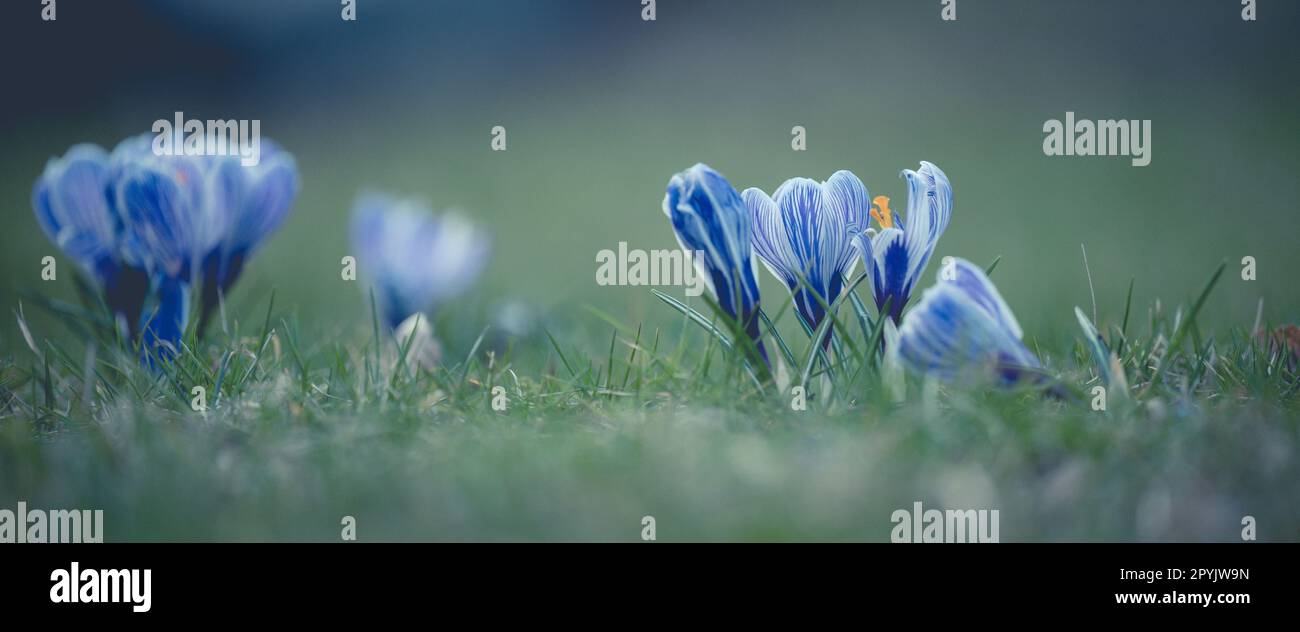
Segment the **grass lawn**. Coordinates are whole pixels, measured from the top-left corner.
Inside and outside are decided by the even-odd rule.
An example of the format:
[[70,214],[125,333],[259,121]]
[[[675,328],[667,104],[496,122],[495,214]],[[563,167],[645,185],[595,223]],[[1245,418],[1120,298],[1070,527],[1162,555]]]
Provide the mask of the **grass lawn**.
[[[1101,353],[1114,352],[1119,367],[1101,370],[1084,334],[1028,342],[1059,382],[1061,393],[941,385],[880,365],[877,327],[846,302],[837,309],[839,340],[823,358],[799,331],[767,336],[777,374],[755,378],[717,321],[663,306],[670,325],[650,329],[595,312],[510,337],[493,330],[445,341],[441,362],[429,370],[368,322],[334,330],[298,325],[294,309],[268,296],[246,317],[220,319],[201,343],[192,334],[177,360],[151,372],[112,339],[111,330],[93,308],[28,299],[19,315],[25,343],[0,364],[0,496],[38,507],[104,509],[106,541],[340,540],[342,517],[354,516],[360,540],[641,540],[643,516],[654,516],[657,540],[890,540],[891,513],[920,501],[927,507],[999,509],[1001,541],[1094,540],[1241,541],[1243,516],[1254,516],[1260,540],[1295,540],[1300,534],[1297,374],[1288,354],[1238,328],[1211,332],[1196,326],[1197,311],[1213,300],[1217,276],[1186,304],[1127,305],[1104,313]],[[767,304],[780,332],[793,321],[786,296]],[[1094,386],[1108,385],[1106,410],[1097,412]],[[792,387],[806,384],[806,408],[793,405]],[[193,411],[195,386],[204,388],[206,411]],[[597,337],[602,353],[584,352]]]

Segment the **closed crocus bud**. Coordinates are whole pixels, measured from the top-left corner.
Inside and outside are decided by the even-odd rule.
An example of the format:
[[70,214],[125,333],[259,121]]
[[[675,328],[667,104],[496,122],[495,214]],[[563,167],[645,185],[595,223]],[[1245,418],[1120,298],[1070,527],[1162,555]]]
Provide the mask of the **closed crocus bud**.
[[670,180],[663,203],[663,208],[683,249],[697,253],[695,263],[722,311],[740,323],[766,361],[758,322],[759,296],[755,259],[752,255],[752,220],[741,196],[723,176],[704,164],[698,164],[676,175]]

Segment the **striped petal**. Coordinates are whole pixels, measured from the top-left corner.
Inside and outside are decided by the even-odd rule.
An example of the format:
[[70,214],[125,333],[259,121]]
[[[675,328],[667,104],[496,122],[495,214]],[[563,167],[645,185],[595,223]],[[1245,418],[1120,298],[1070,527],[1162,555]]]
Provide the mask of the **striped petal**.
[[971,376],[992,376],[1004,384],[1012,384],[1030,375],[1041,366],[1038,360],[1022,343],[1019,327],[994,286],[978,267],[958,259],[957,278],[951,281],[941,281],[926,291],[918,303],[909,313],[899,332],[899,356],[913,370],[949,381],[956,381]]
[[301,186],[294,157],[268,139],[264,139],[261,159],[257,165],[243,166],[238,157],[222,157],[222,171],[221,204],[230,215],[229,229],[223,240],[223,248],[229,257],[234,253],[245,257],[260,246],[285,220]]
[[910,262],[904,231],[894,228],[885,228],[876,233],[872,239],[873,255],[871,280],[874,299],[878,310],[883,310],[887,301],[889,305],[889,316],[897,323],[901,322],[902,312],[908,301],[915,285],[914,280],[907,276]]
[[940,237],[946,228],[951,217],[953,197],[950,184],[944,172],[931,163],[922,161],[919,171],[904,170],[903,175],[907,181],[909,190],[905,232],[907,239],[909,265],[907,276],[915,283],[924,270]]
[[789,245],[790,238],[787,233],[785,223],[775,202],[762,190],[755,188],[748,188],[741,195],[750,215],[753,227],[752,240],[754,252],[772,274],[788,287],[794,287],[799,280],[789,271],[801,268]]
[[902,174],[909,186],[908,211],[905,219],[890,211],[893,226],[880,229],[872,238],[872,260],[863,259],[873,286],[873,293],[878,310],[889,300],[891,305],[889,315],[897,324],[932,255],[938,240],[946,228],[951,217],[952,205],[952,191],[946,175],[934,164],[922,161],[919,171],[904,170]]
[[[800,316],[814,329],[824,317],[823,303],[829,305],[837,299],[842,289],[843,280],[855,266],[853,240],[855,228],[865,226],[869,205],[869,193],[859,179],[848,171],[838,171],[822,184],[807,178],[791,179],[782,184],[770,199],[759,189],[748,189],[743,196],[754,224],[754,250],[775,277],[783,281],[794,296]],[[809,287],[802,287],[801,278]]]
[[704,164],[699,164],[673,176],[669,183],[663,203],[663,208],[683,249],[701,253],[696,259],[696,266],[723,311],[740,322],[766,360],[757,315],[760,299],[757,278],[757,260],[753,255],[751,215],[742,197],[723,176]]
[[956,285],[1002,327],[1017,339],[1021,339],[1024,334],[1010,309],[981,268],[967,260],[953,257],[954,274],[952,279],[947,280],[942,270],[938,273],[937,283],[951,283]]
[[204,228],[199,248],[204,252],[202,310],[200,323],[204,323],[218,304],[220,296],[229,290],[238,279],[246,262],[287,217],[300,187],[298,171],[293,156],[268,139],[263,139],[262,155],[258,165],[245,166],[237,155],[212,157],[206,173],[207,199],[203,213]]
[[742,198],[724,177],[704,164],[699,164],[674,176],[669,183],[663,205],[683,249],[704,253],[697,261],[711,290],[724,311],[733,317],[747,317],[758,304],[759,295],[751,244],[751,219]]
[[116,271],[117,228],[108,197],[108,155],[99,146],[85,144],[72,147],[62,158],[50,160],[33,188],[32,203],[39,224],[50,240],[88,272],[103,286]]
[[198,161],[185,157],[152,157],[119,165],[113,181],[115,207],[137,257],[141,258],[152,275],[189,282],[202,256],[203,222],[203,173]]
[[855,251],[852,245],[852,237],[855,229],[865,228],[868,224],[871,197],[867,187],[856,175],[846,170],[836,171],[823,185],[824,198],[829,206],[833,216],[837,217],[838,226],[834,233],[835,242],[831,250],[839,254],[834,265],[844,278],[851,276],[856,265]]

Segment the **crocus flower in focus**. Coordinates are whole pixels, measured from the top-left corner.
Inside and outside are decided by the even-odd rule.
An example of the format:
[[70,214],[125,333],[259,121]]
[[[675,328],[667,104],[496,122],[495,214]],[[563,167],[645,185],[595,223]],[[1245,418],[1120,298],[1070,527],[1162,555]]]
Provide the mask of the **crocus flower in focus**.
[[889,199],[884,196],[875,197],[870,216],[877,221],[880,229],[868,228],[855,237],[854,242],[861,254],[877,308],[882,310],[887,300],[890,304],[889,315],[897,324],[901,321],[902,314],[951,216],[953,204],[952,190],[947,177],[936,165],[922,161],[918,171],[903,170],[909,189],[907,213],[903,219],[889,208]]
[[758,323],[759,293],[756,268],[757,260],[752,256],[751,217],[740,195],[722,175],[705,165],[698,164],[672,177],[663,202],[663,210],[670,220],[681,247],[685,250],[698,253],[695,263],[723,312],[740,322],[766,361]]
[[850,171],[838,171],[822,184],[807,178],[789,179],[770,196],[756,188],[746,189],[742,195],[753,223],[753,249],[772,274],[785,284],[794,297],[796,307],[802,319],[814,331],[825,316],[823,304],[832,305],[843,289],[843,283],[856,264],[852,228],[866,227],[870,205],[870,195],[865,185]]
[[946,281],[941,270],[937,284],[925,291],[918,303],[908,314],[899,331],[898,355],[912,370],[948,381],[955,381],[968,376],[990,376],[1003,385],[1011,385],[1026,379],[1041,376],[1041,363],[1022,343],[1022,331],[1010,309],[983,271],[965,259],[955,259],[955,277]]

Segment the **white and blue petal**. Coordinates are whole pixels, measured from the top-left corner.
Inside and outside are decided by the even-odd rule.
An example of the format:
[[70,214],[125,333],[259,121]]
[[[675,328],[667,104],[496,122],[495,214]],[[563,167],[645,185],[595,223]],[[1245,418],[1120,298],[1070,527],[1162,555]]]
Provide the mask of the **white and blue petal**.
[[151,301],[139,318],[146,361],[150,363],[153,357],[170,358],[177,348],[188,317],[192,285],[196,280],[212,228],[207,206],[206,165],[204,157],[153,155],[146,137],[138,136],[122,142],[110,158],[111,201],[122,231],[118,251],[125,262],[148,271]]
[[130,252],[124,253],[144,264],[153,276],[190,282],[203,253],[204,207],[203,169],[198,160],[181,156],[151,156],[115,165],[112,184],[114,207],[119,217]]
[[[854,229],[865,228],[868,223],[871,197],[867,187],[856,175],[846,170],[836,171],[822,186],[824,190],[823,196],[833,215],[838,217],[838,225],[833,235],[835,241],[829,249],[840,254],[835,262],[835,267],[846,278],[851,275],[856,264],[855,251],[852,244]],[[839,229],[846,226],[848,230]]]
[[428,314],[449,300],[463,293],[475,284],[487,263],[490,251],[489,239],[477,226],[454,212],[435,215],[427,205],[417,200],[405,200],[378,193],[360,195],[354,207],[351,237],[359,271],[369,280],[375,292],[376,300],[388,326],[394,329],[409,317],[418,313]]
[[909,264],[908,276],[915,281],[923,273],[938,240],[946,228],[951,217],[953,202],[952,190],[946,174],[932,163],[921,161],[919,171],[904,170],[903,175],[908,184],[909,194],[904,232],[907,236]]
[[790,240],[781,213],[776,204],[765,192],[756,188],[749,188],[742,192],[742,198],[750,215],[752,224],[752,243],[754,253],[770,272],[788,287],[795,287],[799,279],[789,272],[801,267],[793,251],[789,246]]
[[1011,310],[982,269],[968,260],[953,257],[953,274],[951,279],[946,279],[943,270],[938,275],[938,282],[956,285],[1002,327],[1018,340],[1022,338],[1023,334],[1020,326]]
[[50,160],[33,188],[32,203],[38,222],[50,240],[94,277],[102,286],[114,273],[117,266],[117,227],[108,196],[108,154],[96,145],[84,144],[75,146],[61,158]]
[[760,300],[751,243],[751,220],[741,196],[723,176],[705,165],[699,164],[676,175],[670,180],[663,204],[663,208],[683,249],[704,254],[695,261],[723,311],[734,317],[748,319]]
[[896,323],[900,322],[902,312],[915,286],[915,279],[908,276],[910,261],[905,232],[897,228],[884,228],[877,232],[871,239],[873,259],[866,264],[874,300],[878,309],[884,310],[887,300],[889,304],[889,315]]
[[301,185],[296,164],[293,156],[268,139],[264,139],[261,159],[257,165],[244,166],[238,157],[223,157],[218,182],[222,185],[217,188],[219,205],[229,216],[228,231],[221,242],[227,257],[236,256],[246,258],[279,228],[288,215]]
[[704,164],[697,164],[689,169],[673,176],[669,183],[663,203],[663,210],[669,219],[679,243],[683,249],[696,253],[695,262],[697,269],[724,312],[741,323],[749,337],[755,341],[759,354],[766,359],[757,317],[760,298],[757,277],[757,261],[753,255],[752,231],[753,221],[742,197],[723,176]]
[[271,234],[275,232],[287,217],[300,187],[298,171],[293,156],[269,139],[264,139],[261,159],[257,165],[243,165],[239,156],[221,156],[209,158],[206,168],[207,199],[202,213],[204,228],[198,245],[203,254],[202,324],[217,306],[222,295],[238,280],[246,263]]
[[[919,170],[903,170],[902,175],[910,187],[906,219],[889,210],[891,226],[883,227],[877,232],[867,231],[865,237],[860,232],[857,244],[872,285],[873,295],[878,309],[882,309],[886,301],[890,302],[889,316],[897,323],[901,321],[902,313],[919,281],[940,237],[946,228],[952,214],[952,190],[946,175],[936,165],[922,160]],[[871,237],[871,249],[864,248],[866,236]]]
[[742,195],[754,224],[753,240],[755,252],[773,274],[785,284],[795,298],[797,309],[805,322],[815,329],[824,316],[824,304],[832,304],[841,292],[844,278],[851,273],[855,263],[853,241],[855,230],[866,225],[870,199],[866,187],[849,171],[838,171],[822,184],[808,178],[794,178],[783,183],[770,198],[759,189],[749,189]]
[[[838,254],[828,250],[838,218],[832,216],[823,199],[823,190],[820,184],[808,178],[794,178],[783,183],[773,194],[787,238],[786,247],[793,266],[782,271],[797,281],[790,285],[798,310],[810,327],[817,328],[824,312],[817,298],[809,293],[809,286],[827,303],[835,298],[830,296],[828,287],[832,278],[839,277],[834,268]],[[808,287],[802,287],[798,279],[803,279]]]
[[1019,326],[997,290],[979,268],[963,260],[958,260],[956,279],[942,280],[923,294],[919,302],[908,314],[899,332],[899,357],[913,370],[949,381],[959,380],[968,376],[993,377],[1006,385],[1035,374],[1041,364],[1022,342]]
[[97,145],[84,144],[75,146],[62,157],[50,161],[34,187],[33,204],[38,222],[49,238],[93,277],[102,291],[107,305],[124,328],[128,336],[134,337],[136,325],[150,285],[144,270],[126,260],[122,253],[124,241],[119,219],[113,206],[111,181],[112,157]]

